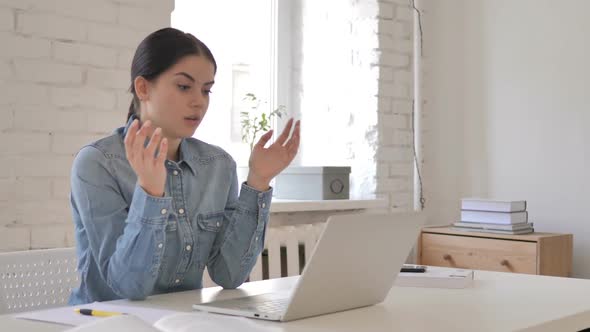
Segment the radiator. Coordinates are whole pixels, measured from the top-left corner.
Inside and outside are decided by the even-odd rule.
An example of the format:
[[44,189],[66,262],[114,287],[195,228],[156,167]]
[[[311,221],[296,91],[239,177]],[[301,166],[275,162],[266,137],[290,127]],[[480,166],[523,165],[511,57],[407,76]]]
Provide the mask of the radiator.
[[[303,271],[306,261],[310,256],[321,233],[326,223],[317,223],[292,226],[273,227],[269,227],[266,232],[265,244],[263,252],[257,259],[257,261],[249,277],[249,281],[254,281],[300,275],[299,274]],[[203,277],[203,287],[211,287],[216,285],[210,278],[206,268]]]

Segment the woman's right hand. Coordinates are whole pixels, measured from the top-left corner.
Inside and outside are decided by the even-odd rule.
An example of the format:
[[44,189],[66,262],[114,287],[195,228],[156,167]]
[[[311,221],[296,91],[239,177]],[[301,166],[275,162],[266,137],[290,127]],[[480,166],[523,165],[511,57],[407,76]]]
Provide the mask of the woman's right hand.
[[[168,143],[166,138],[162,138],[162,133],[161,128],[156,128],[152,135],[148,145],[144,147],[147,136],[151,129],[151,123],[148,119],[139,129],[139,122],[137,119],[133,121],[128,130],[124,141],[126,152],[126,156],[138,179],[138,184],[150,195],[160,197],[164,196],[167,173],[164,163],[167,156]],[[158,154],[156,156],[156,150],[159,146]]]

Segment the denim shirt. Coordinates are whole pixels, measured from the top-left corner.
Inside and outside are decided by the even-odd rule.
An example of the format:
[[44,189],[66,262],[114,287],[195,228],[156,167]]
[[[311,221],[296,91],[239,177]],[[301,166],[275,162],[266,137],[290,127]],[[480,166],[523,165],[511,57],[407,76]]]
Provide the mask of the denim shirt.
[[262,250],[272,195],[272,188],[262,193],[242,183],[239,196],[235,161],[223,149],[192,138],[183,139],[180,145],[179,162],[166,160],[167,177],[164,197],[149,196],[137,183],[137,178],[126,157],[123,140],[133,116],[125,126],[118,129],[110,136],[83,147],[76,156],[71,173],[71,202],[77,247],[78,266],[81,282],[80,287],[73,290],[68,303],[77,304],[126,298],[131,299],[142,299],[152,294],[202,288],[202,276],[206,266],[212,280],[224,288],[236,288],[246,280]]

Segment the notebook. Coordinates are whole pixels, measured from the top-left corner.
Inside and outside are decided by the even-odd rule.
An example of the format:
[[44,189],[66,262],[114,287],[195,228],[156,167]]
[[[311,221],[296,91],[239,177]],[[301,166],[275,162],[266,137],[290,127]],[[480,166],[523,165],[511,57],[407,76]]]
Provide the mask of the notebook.
[[106,331],[111,332],[182,332],[203,331],[228,332],[232,331],[251,332],[257,331],[264,332],[276,332],[283,331],[275,327],[262,326],[244,318],[232,317],[216,317],[203,313],[194,312],[192,313],[176,313],[162,317],[152,324],[134,315],[124,315],[105,318],[99,318],[87,324],[81,325],[65,331],[68,332],[102,332]]
[[99,302],[73,306],[67,306],[27,312],[19,313],[14,315],[15,318],[20,319],[49,322],[64,325],[76,326],[91,323],[102,319],[101,317],[89,316],[79,314],[73,310],[79,308],[123,313],[137,317],[143,320],[148,324],[153,324],[158,320],[166,316],[177,313],[176,311],[161,309],[145,308],[137,306],[118,305],[114,304]]
[[223,314],[278,321],[287,321],[368,306],[382,302],[389,292],[418,235],[420,227],[424,224],[423,218],[417,213],[399,213],[395,214],[354,214],[330,216],[317,244],[294,289],[285,292],[271,293],[193,305],[198,310]]

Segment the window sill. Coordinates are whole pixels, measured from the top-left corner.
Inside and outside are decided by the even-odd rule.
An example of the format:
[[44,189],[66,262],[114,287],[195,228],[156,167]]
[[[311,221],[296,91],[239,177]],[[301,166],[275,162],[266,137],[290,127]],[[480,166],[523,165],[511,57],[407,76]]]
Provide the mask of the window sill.
[[295,200],[275,199],[273,198],[270,210],[271,213],[298,212],[317,211],[343,210],[376,209],[387,208],[388,205],[386,199],[361,199],[339,200]]

